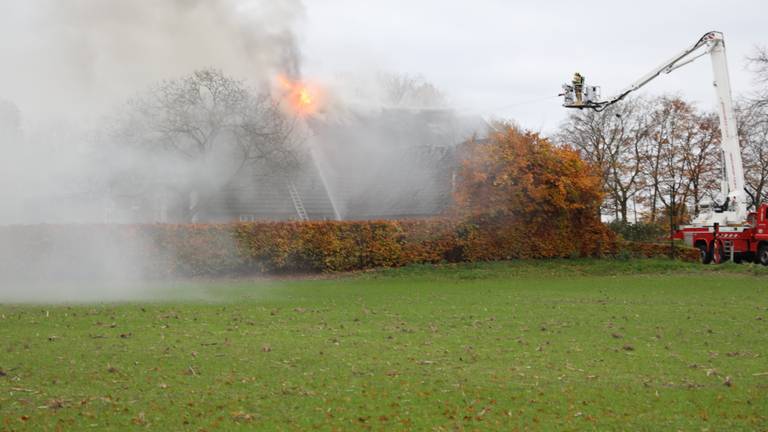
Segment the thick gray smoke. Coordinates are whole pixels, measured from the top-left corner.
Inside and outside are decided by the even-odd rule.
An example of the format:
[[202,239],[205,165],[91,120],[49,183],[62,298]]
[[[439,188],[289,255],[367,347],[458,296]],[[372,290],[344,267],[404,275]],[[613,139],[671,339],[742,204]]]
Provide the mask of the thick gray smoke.
[[0,41],[0,54],[4,67],[0,69],[0,97],[15,102],[29,122],[44,118],[67,118],[78,122],[99,117],[106,110],[159,80],[181,76],[197,69],[215,67],[235,76],[255,81],[268,78],[277,71],[299,73],[299,61],[296,29],[305,15],[300,0],[142,0],[120,1],[88,0],[31,0],[22,2],[4,2],[0,7],[0,22],[4,36]]
[[0,7],[0,26],[5,30],[0,47],[0,87],[0,128],[13,130],[3,134],[0,191],[6,210],[0,213],[0,223],[26,223],[72,221],[102,221],[104,216],[90,209],[53,206],[44,212],[36,207],[79,193],[89,193],[81,186],[94,184],[94,153],[106,146],[102,138],[96,139],[94,132],[104,128],[105,115],[137,93],[162,80],[184,76],[197,69],[215,67],[230,75],[259,85],[279,72],[299,74],[299,52],[295,30],[303,18],[303,7],[300,0],[269,1],[199,0],[133,0],[129,2],[94,0],[33,0],[28,2],[4,2]]
[[[0,301],[76,301],[139,299],[145,269],[159,267],[139,251],[151,249],[155,239],[142,236],[125,237],[105,225],[89,229],[93,224],[219,222],[271,219],[373,219],[436,216],[450,203],[454,146],[483,129],[482,118],[457,114],[444,94],[422,77],[395,74],[364,77],[358,72],[334,82],[313,83],[311,77],[302,77],[299,30],[305,17],[301,0],[34,0],[0,4],[0,24],[6,36],[0,40],[0,59],[5,66],[0,73]],[[245,149],[257,161],[245,169],[229,156]],[[229,79],[245,81],[255,99],[242,98]],[[278,126],[266,131],[261,124],[241,122],[252,114]],[[273,157],[288,147],[294,148],[283,160],[296,159],[287,169]],[[216,147],[218,151],[198,150],[197,125],[201,125],[202,147]],[[302,93],[303,78],[316,85],[309,94]],[[275,95],[286,105],[269,110]],[[269,136],[260,144],[244,137]],[[237,122],[238,130],[217,127],[231,124]],[[259,159],[258,152],[270,154],[273,159]]]
[[[305,15],[301,0],[138,0],[124,1],[84,0],[32,0],[21,2],[0,2],[0,65],[0,203],[0,225],[25,225],[45,223],[102,223],[111,220],[103,188],[108,171],[103,150],[114,143],[105,142],[104,120],[134,95],[163,80],[185,76],[196,70],[213,67],[258,87],[278,73],[300,76],[300,60],[297,31]],[[86,293],[53,282],[75,275],[77,280],[88,278],[92,285],[139,280],[144,263],[141,256],[125,256],[105,238],[80,236],[74,249],[70,239],[48,239],[44,254],[20,258],[18,242],[0,242],[0,258],[13,257],[15,265],[0,273],[0,300],[54,300],[83,301]],[[141,156],[124,152],[113,155],[122,159],[120,166],[143,164]],[[97,298],[103,300],[127,298],[125,289],[112,296],[107,288]],[[33,274],[36,290],[25,290],[23,281],[31,282],[28,276]]]
[[321,172],[324,176],[339,215],[344,219],[397,219],[435,216],[445,212],[452,201],[451,196],[457,146],[485,129],[484,120],[478,116],[460,112],[452,107],[447,96],[423,77],[396,73],[379,73],[367,75],[361,74],[330,83],[330,92],[335,98],[329,102],[327,110],[308,120],[312,133],[310,142],[316,153]]

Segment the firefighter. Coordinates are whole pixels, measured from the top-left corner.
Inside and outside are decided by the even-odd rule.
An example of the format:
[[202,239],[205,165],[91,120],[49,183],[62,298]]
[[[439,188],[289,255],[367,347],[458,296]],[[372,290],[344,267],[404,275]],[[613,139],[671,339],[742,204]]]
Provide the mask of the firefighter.
[[572,84],[575,92],[576,104],[581,105],[583,104],[583,89],[585,80],[583,76],[578,72],[576,72],[573,77]]

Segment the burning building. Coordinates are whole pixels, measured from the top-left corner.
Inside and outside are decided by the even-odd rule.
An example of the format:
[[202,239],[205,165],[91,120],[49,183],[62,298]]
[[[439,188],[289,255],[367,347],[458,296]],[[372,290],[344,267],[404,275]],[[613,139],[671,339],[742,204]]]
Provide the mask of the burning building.
[[[145,222],[182,222],[219,223],[270,220],[346,220],[414,218],[440,215],[450,206],[455,168],[455,150],[459,144],[488,129],[482,118],[459,114],[450,109],[390,107],[386,108],[333,103],[321,89],[308,84],[280,77],[276,80],[274,100],[282,101],[289,120],[287,127],[294,132],[300,145],[294,162],[287,165],[267,158],[251,161],[237,169],[233,176],[207,174],[203,170],[187,169],[183,175],[170,175],[187,182],[149,199],[141,196],[127,205],[133,213],[128,219]],[[145,190],[162,191],[163,187],[158,184]],[[220,132],[217,139],[227,139],[227,135]],[[213,157],[207,156],[200,160],[210,161]]]
[[272,172],[265,166],[253,165],[206,203],[199,216],[199,222],[227,222],[267,220],[346,220],[411,218],[435,216],[444,212],[451,203],[456,147],[485,129],[486,125],[480,117],[460,116],[449,110],[384,109],[377,111],[348,111],[345,115],[331,120],[317,117],[307,120],[311,133],[308,139],[309,154],[296,170]]

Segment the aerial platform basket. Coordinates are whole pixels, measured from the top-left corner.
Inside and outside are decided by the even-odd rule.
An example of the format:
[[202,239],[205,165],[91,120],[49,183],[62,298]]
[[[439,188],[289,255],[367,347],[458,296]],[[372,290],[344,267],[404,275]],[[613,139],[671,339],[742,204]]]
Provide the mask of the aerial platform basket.
[[574,86],[565,83],[562,87],[564,92],[560,94],[564,99],[563,106],[567,108],[575,108],[579,109],[592,108],[601,108],[604,104],[600,102],[600,86],[584,86],[581,100],[579,103]]

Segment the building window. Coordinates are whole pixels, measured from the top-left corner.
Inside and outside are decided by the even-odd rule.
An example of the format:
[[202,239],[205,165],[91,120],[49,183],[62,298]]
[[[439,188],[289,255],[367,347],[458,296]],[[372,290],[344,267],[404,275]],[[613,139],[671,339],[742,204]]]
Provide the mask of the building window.
[[253,215],[240,215],[239,218],[240,222],[244,222],[242,223],[249,222],[255,222],[256,220],[255,216]]

